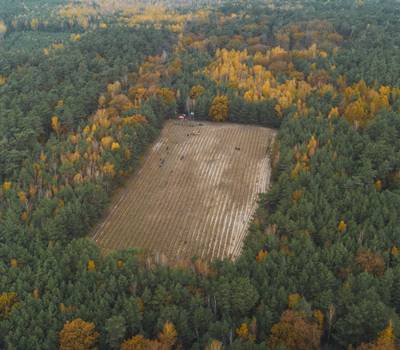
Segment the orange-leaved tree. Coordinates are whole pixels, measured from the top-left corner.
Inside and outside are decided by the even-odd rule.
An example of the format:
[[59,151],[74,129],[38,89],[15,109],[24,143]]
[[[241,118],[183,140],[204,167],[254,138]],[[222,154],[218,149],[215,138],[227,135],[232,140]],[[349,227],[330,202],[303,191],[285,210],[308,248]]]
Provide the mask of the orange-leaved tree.
[[322,334],[322,330],[319,324],[313,320],[305,317],[304,313],[292,310],[286,310],[281,316],[279,322],[274,325],[271,330],[271,335],[269,339],[269,345],[274,348],[282,346],[290,350],[305,350],[320,349],[320,342]]
[[65,323],[64,326],[59,335],[60,343],[60,350],[88,350],[95,349],[96,342],[99,336],[99,333],[95,331],[95,324],[90,322],[86,322],[79,318],[70,321]]

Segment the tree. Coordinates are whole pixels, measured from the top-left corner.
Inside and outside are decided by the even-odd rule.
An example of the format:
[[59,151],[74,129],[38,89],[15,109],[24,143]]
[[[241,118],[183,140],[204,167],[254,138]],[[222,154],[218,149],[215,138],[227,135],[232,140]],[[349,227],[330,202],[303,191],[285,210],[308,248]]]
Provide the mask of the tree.
[[6,292],[0,294],[0,318],[6,318],[11,313],[12,309],[17,302],[17,294],[14,292]]
[[70,321],[65,323],[64,326],[59,335],[60,343],[60,350],[89,350],[94,349],[98,339],[99,333],[95,331],[95,324],[90,322],[86,322],[79,318]]
[[227,96],[216,96],[214,99],[210,108],[209,115],[214,121],[221,122],[225,121],[228,117],[229,109],[229,100]]
[[143,335],[137,335],[125,341],[121,344],[121,350],[162,350],[161,345],[158,341],[154,341],[146,339]]
[[0,20],[0,40],[1,40],[7,31],[7,27],[4,22],[5,21]]
[[126,322],[123,316],[114,316],[106,320],[105,325],[105,329],[107,333],[107,339],[109,346],[110,349],[118,349],[120,345],[122,340],[124,339],[126,331]]
[[176,342],[177,336],[177,332],[174,325],[170,322],[166,322],[163,327],[163,331],[159,334],[159,338],[160,342],[164,345],[166,349],[170,349]]
[[286,310],[281,316],[279,322],[272,327],[271,331],[271,335],[269,339],[268,344],[273,348],[281,346],[285,347],[290,350],[303,350],[320,349],[320,342],[322,334],[322,330],[317,323],[307,319],[302,313],[290,310]]
[[356,261],[359,266],[366,272],[374,274],[378,276],[380,276],[384,274],[385,268],[385,262],[383,258],[379,255],[375,253],[370,250],[363,250],[359,251],[356,257]]
[[391,320],[390,320],[388,325],[384,330],[380,332],[378,338],[375,342],[371,343],[363,343],[359,346],[358,346],[356,350],[395,350],[397,349],[396,342],[396,338],[394,334],[393,324]]

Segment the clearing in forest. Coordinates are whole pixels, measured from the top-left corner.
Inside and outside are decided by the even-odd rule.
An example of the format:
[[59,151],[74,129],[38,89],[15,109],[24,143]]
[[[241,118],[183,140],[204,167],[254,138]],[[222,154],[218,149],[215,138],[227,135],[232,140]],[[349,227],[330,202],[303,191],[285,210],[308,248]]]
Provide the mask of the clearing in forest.
[[94,233],[93,238],[101,247],[107,250],[123,249],[137,247],[163,254],[170,258],[189,258],[195,255],[205,259],[224,258],[236,258],[240,253],[249,224],[257,206],[258,194],[268,189],[270,176],[270,149],[275,136],[275,131],[267,128],[235,124],[197,123],[168,121],[159,138],[148,153],[141,167],[118,193],[113,200],[109,211]]

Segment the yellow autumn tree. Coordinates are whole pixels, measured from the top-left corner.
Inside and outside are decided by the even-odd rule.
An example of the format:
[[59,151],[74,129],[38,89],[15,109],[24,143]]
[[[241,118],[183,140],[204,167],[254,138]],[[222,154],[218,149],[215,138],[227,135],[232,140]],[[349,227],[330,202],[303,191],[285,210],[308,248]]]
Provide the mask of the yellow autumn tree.
[[237,336],[243,340],[248,340],[249,336],[249,329],[247,324],[246,323],[242,323],[236,330],[236,332]]
[[10,190],[12,186],[12,183],[9,181],[5,181],[2,186],[3,191],[6,192]]
[[0,319],[2,318],[6,318],[11,312],[13,307],[17,302],[17,294],[14,292],[4,292],[0,294]]
[[111,97],[112,96],[119,94],[121,90],[121,83],[118,81],[114,82],[116,83],[108,84],[107,89],[107,91]]
[[308,152],[308,156],[310,157],[314,156],[318,145],[318,142],[315,136],[313,135],[312,135],[307,146]]
[[214,339],[215,340],[212,340],[210,344],[204,349],[206,350],[221,350],[223,349],[223,345],[222,342],[219,341]]
[[87,270],[90,271],[95,271],[96,269],[96,265],[94,260],[90,259],[87,264]]
[[174,325],[170,322],[168,321],[164,324],[162,332],[160,333],[158,339],[159,337],[160,342],[168,349],[172,348],[172,346],[176,343],[177,337],[177,332]]
[[380,192],[382,189],[382,185],[383,187],[382,181],[379,179],[377,179],[374,184],[374,186],[376,190],[376,191]]
[[336,117],[340,116],[339,115],[339,111],[337,107],[332,107],[328,115],[328,119],[329,117],[330,119]]
[[358,350],[395,350],[399,348],[396,345],[396,338],[394,334],[393,324],[391,320],[390,320],[388,325],[384,330],[380,332],[376,341],[372,343],[363,343],[355,349]]
[[31,21],[30,26],[31,24],[31,29],[33,30],[37,30],[39,25],[39,22],[37,18],[33,18]]
[[60,130],[60,122],[58,117],[57,116],[53,116],[52,118],[51,116],[51,126],[54,131],[58,134],[59,134]]
[[0,39],[2,38],[7,31],[7,27],[5,23],[3,22],[5,21],[0,20]]
[[95,324],[90,322],[86,322],[79,318],[70,321],[65,323],[64,326],[59,335],[60,345],[60,350],[91,350],[96,348],[96,345],[99,334],[95,329]]
[[209,114],[210,116],[214,121],[221,122],[225,121],[228,117],[229,109],[229,100],[227,96],[216,96],[214,99],[210,108]]
[[106,136],[102,138],[101,141],[102,146],[106,149],[109,149],[111,146],[114,140],[113,139],[111,136]]
[[338,225],[338,229],[340,233],[344,233],[346,231],[347,227],[347,225],[344,220],[341,220]]
[[256,261],[259,262],[263,261],[268,256],[268,252],[266,250],[262,249],[258,252],[258,253],[256,257]]
[[190,93],[189,95],[191,99],[196,99],[204,93],[205,89],[202,85],[196,85],[191,88]]
[[120,149],[120,144],[117,142],[113,142],[111,146],[111,150],[114,151],[116,151]]
[[144,350],[157,349],[156,344],[157,346],[158,342],[149,340],[144,337],[145,336],[139,335],[137,335],[125,341],[121,344],[121,350]]

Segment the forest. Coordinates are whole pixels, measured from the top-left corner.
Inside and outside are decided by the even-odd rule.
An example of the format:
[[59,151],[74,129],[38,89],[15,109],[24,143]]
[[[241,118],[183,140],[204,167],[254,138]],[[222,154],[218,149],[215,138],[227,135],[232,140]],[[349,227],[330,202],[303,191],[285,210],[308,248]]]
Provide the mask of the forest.
[[[131,1],[0,0],[0,349],[119,349],[123,350],[168,349],[216,350],[229,349],[307,350],[311,349],[394,350],[400,347],[400,49],[400,3],[395,0],[371,0]],[[205,260],[195,257],[183,263],[157,263],[149,253],[136,248],[105,253],[87,236],[109,205],[111,196],[142,163],[146,151],[159,134],[166,120],[191,111],[197,120],[251,124],[279,130],[272,152],[272,184],[269,192],[261,195],[240,256],[235,260]]]

